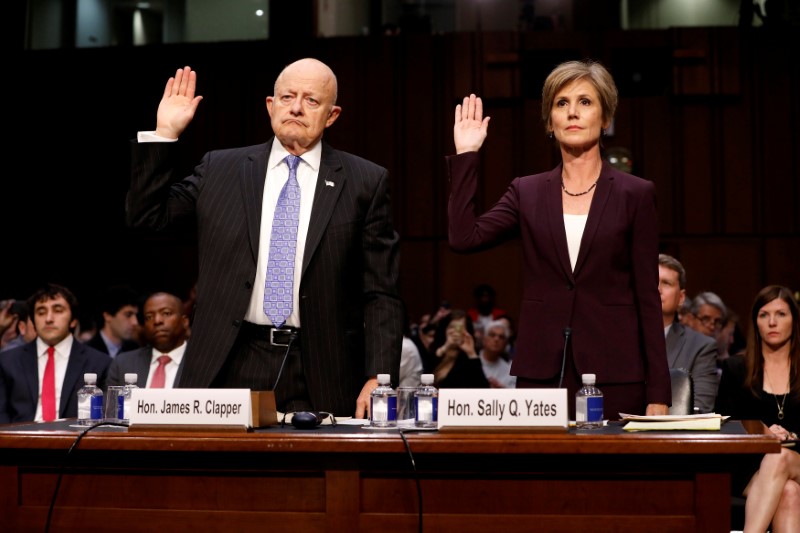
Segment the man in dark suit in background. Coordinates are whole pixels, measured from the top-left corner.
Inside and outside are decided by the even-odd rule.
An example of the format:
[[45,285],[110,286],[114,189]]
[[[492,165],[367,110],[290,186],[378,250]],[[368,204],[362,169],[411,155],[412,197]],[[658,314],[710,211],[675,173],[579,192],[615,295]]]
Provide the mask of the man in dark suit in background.
[[[142,387],[173,388],[174,384],[179,381],[183,365],[189,330],[189,319],[184,313],[183,302],[177,296],[163,292],[155,292],[144,301],[142,332],[147,345],[134,350],[120,353],[113,361],[110,367],[108,377],[108,385],[125,385],[125,373],[137,373],[137,386]],[[163,379],[158,380],[158,375],[163,375]]]
[[693,386],[693,405],[702,413],[713,412],[718,388],[718,380],[716,363],[717,351],[717,344],[714,339],[698,332],[684,325],[677,320],[677,313],[684,301],[686,277],[685,269],[678,260],[668,254],[659,254],[659,291],[661,299],[663,320],[665,331],[668,362],[670,368],[683,368],[690,372]]
[[111,359],[107,354],[98,351],[75,340],[73,333],[77,325],[77,299],[68,288],[49,283],[35,292],[28,301],[38,338],[31,342],[3,353],[0,359],[0,423],[39,421],[49,421],[58,418],[77,417],[77,392],[84,384],[84,373],[96,373],[98,386],[103,386]]
[[86,344],[101,352],[108,353],[113,359],[118,353],[133,350],[139,346],[137,338],[139,325],[137,316],[138,312],[139,298],[135,291],[129,287],[123,286],[113,286],[106,289],[101,297],[99,320],[99,328],[97,332]]
[[[321,140],[325,129],[334,123],[342,110],[336,105],[337,81],[329,66],[308,57],[292,63],[281,72],[266,103],[275,136],[263,145],[208,152],[191,175],[176,183],[173,176],[174,142],[191,122],[202,96],[195,96],[197,74],[186,66],[168,80],[158,111],[155,132],[140,132],[132,148],[132,181],[127,200],[127,219],[130,226],[160,229],[187,215],[197,218],[199,266],[196,307],[180,387],[237,387],[275,391],[278,410],[317,409],[361,418],[369,414],[369,394],[377,385],[377,373],[391,373],[393,384],[398,382],[404,308],[396,290],[399,265],[398,236],[392,226],[387,170],[352,154],[335,150]],[[280,231],[289,215],[273,223],[274,215],[285,210],[299,213],[295,235],[288,241]],[[279,255],[269,245],[284,240],[282,275],[269,264]],[[277,314],[272,305],[286,296],[284,314]],[[287,183],[293,190],[284,198],[282,191]]]

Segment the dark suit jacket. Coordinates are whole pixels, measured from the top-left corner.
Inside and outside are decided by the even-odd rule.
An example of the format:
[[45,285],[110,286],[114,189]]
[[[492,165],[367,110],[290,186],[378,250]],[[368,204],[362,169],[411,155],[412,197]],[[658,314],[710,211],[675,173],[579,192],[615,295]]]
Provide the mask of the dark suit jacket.
[[[35,340],[20,347],[4,352],[0,358],[0,423],[33,421],[36,413],[39,393],[39,379],[36,348],[37,344]],[[98,387],[104,388],[108,368],[111,362],[110,356],[74,340],[61,389],[61,396],[58,411],[59,418],[77,417],[77,392],[84,384],[84,373],[90,372],[98,374]]]
[[666,356],[658,283],[658,232],[654,184],[621,172],[605,162],[598,180],[582,239],[574,273],[570,263],[563,217],[560,166],[549,172],[515,179],[501,199],[485,214],[476,218],[475,211],[479,157],[476,152],[447,157],[451,180],[449,207],[449,243],[454,250],[463,252],[484,249],[513,236],[521,236],[523,257],[523,291],[515,356],[512,363],[512,374],[531,379],[550,379],[560,373],[564,341],[564,328],[570,327],[573,356],[579,373],[596,373],[598,384],[647,382],[646,403],[671,404],[671,388]]
[[[84,344],[95,349],[98,351],[108,354],[109,352],[108,348],[99,332]],[[134,350],[140,346],[135,342],[127,340],[123,340],[119,353]]]
[[715,339],[702,334],[677,322],[673,322],[666,337],[666,345],[669,368],[682,368],[689,371],[692,379],[694,406],[699,408],[701,413],[713,412],[717,394],[718,380],[716,361],[718,347]]
[[[137,373],[137,386],[144,389],[146,386],[152,359],[152,346],[145,346],[132,351],[122,352],[117,355],[113,360],[109,368],[107,383],[108,386],[125,386],[125,373]],[[175,384],[180,383],[181,378],[186,357],[184,354],[175,377]]]
[[[367,378],[382,373],[391,373],[393,384],[398,382],[404,308],[396,290],[399,266],[398,237],[392,226],[387,170],[359,157],[336,150],[323,143],[320,167],[304,254],[300,292],[300,307],[302,360],[313,408],[345,415],[354,413],[356,399]],[[172,169],[178,143],[132,143],[132,179],[127,201],[128,225],[159,230],[185,216],[197,217],[199,266],[195,314],[180,387],[208,387],[221,368],[236,339],[254,289],[266,168],[272,140],[262,145],[208,152],[190,177],[176,182]]]

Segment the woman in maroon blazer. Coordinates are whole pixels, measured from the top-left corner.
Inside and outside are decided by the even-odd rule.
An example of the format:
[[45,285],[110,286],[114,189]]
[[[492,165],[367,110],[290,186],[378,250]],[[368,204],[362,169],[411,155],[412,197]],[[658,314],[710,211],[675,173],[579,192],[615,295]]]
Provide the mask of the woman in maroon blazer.
[[563,162],[551,171],[515,179],[501,199],[483,215],[475,214],[475,200],[480,162],[478,152],[487,135],[490,117],[483,117],[482,101],[472,93],[455,110],[454,138],[457,155],[447,157],[451,185],[449,205],[449,243],[454,250],[464,252],[481,250],[518,235],[522,240],[524,283],[516,352],[511,373],[517,376],[517,387],[567,387],[570,415],[574,419],[574,394],[580,386],[581,373],[595,373],[604,397],[604,417],[617,420],[619,412],[650,415],[667,414],[671,391],[658,287],[658,230],[654,183],[621,172],[602,160],[599,139],[612,120],[617,104],[617,89],[608,71],[595,61],[570,61],[557,66],[546,79],[543,90],[542,115],[547,135],[559,145]]

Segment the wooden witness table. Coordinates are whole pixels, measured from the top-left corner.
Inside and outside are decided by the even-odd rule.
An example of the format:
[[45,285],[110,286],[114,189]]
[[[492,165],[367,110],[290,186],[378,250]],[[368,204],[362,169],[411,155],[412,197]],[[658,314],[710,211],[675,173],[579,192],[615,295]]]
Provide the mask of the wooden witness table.
[[560,433],[506,432],[430,432],[405,434],[416,465],[416,473],[399,432],[385,432],[343,425],[306,430],[276,427],[249,433],[129,432],[123,428],[97,428],[88,433],[70,455],[66,453],[80,432],[65,422],[0,426],[0,518],[6,531],[44,531],[48,509],[63,464],[63,476],[52,517],[51,533],[99,527],[119,531],[372,531],[413,532],[419,529],[417,478],[421,491],[424,532],[550,531],[730,532],[730,472],[738,464],[781,448],[760,421],[728,421],[719,432],[659,432],[625,433],[615,424],[601,430]]

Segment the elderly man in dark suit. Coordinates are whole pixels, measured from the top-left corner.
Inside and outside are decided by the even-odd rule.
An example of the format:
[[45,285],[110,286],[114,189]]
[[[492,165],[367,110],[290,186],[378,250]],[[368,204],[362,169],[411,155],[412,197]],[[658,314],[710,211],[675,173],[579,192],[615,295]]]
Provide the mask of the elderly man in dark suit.
[[686,272],[679,260],[667,254],[659,254],[659,289],[666,340],[667,357],[670,368],[682,368],[690,372],[693,388],[693,405],[702,413],[713,412],[718,388],[718,379],[716,362],[717,352],[717,344],[715,340],[682,324],[676,319],[678,310],[681,306],[685,297]]
[[157,292],[150,295],[144,302],[142,332],[147,345],[133,350],[121,353],[114,359],[110,367],[108,377],[108,385],[125,385],[125,373],[137,373],[137,386],[141,388],[149,387],[166,388],[173,388],[175,383],[180,380],[189,333],[189,319],[184,312],[183,302],[177,296],[164,292]]
[[336,105],[337,81],[329,66],[308,57],[288,65],[278,77],[266,103],[275,137],[263,145],[208,152],[190,177],[174,182],[172,161],[177,148],[175,141],[190,123],[202,98],[195,95],[197,74],[186,66],[168,80],[157,114],[156,131],[140,134],[132,147],[133,172],[126,208],[130,226],[162,229],[181,217],[193,216],[197,219],[199,266],[196,307],[180,387],[240,387],[275,391],[279,411],[313,409],[360,417],[369,413],[369,394],[377,385],[377,373],[391,373],[394,384],[398,381],[404,307],[396,291],[399,264],[398,237],[392,226],[387,170],[357,156],[334,149],[322,141],[323,131],[334,123],[342,110]]
[[59,418],[77,417],[77,392],[84,384],[84,373],[96,373],[98,386],[103,386],[111,359],[109,355],[98,351],[77,341],[73,335],[77,322],[77,299],[69,289],[59,285],[47,284],[32,295],[28,300],[38,337],[33,341],[3,353],[0,359],[0,423],[39,421],[50,421]]

